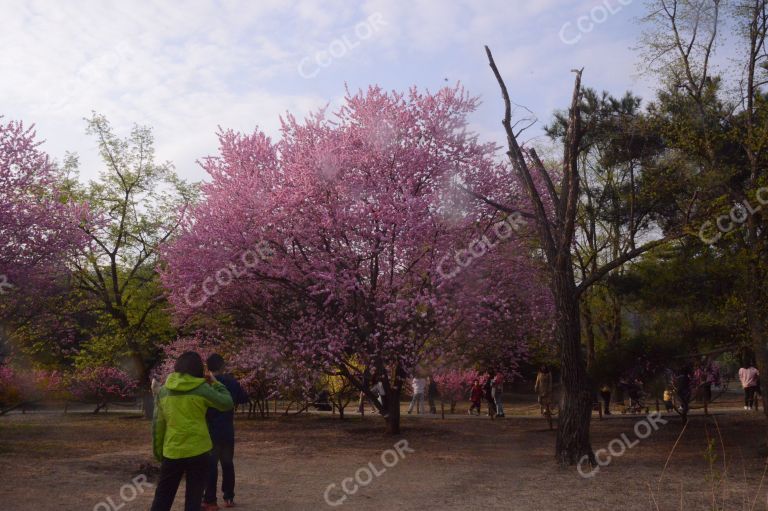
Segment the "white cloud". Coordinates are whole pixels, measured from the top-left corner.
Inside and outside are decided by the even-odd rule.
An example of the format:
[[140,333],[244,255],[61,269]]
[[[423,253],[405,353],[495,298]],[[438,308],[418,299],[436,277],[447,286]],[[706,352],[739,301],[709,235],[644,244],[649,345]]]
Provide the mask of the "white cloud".
[[[515,100],[535,111],[542,121],[568,102],[572,81],[571,68],[585,66],[585,84],[619,94],[631,86],[646,91],[633,75],[636,56],[630,49],[639,30],[631,18],[643,11],[639,0],[586,34],[578,45],[566,46],[557,35],[561,26],[599,4],[601,0],[456,1],[428,0],[366,0],[358,4],[340,0],[205,0],[67,1],[33,0],[26,2],[0,0],[3,27],[0,33],[0,114],[37,123],[40,135],[48,139],[45,149],[60,158],[66,149],[80,152],[86,178],[99,171],[95,145],[84,133],[84,118],[93,110],[105,114],[122,133],[135,122],[155,127],[158,158],[173,160],[182,176],[195,179],[203,177],[194,160],[216,151],[216,126],[250,131],[257,125],[276,135],[279,115],[288,110],[300,116],[327,103],[336,104],[347,81],[353,90],[378,81],[386,88],[404,89],[413,84],[430,89],[460,80],[485,102],[471,122],[484,134],[499,133],[499,93],[484,56],[483,44],[491,45]],[[386,24],[377,33],[307,81],[296,69],[301,60],[353,31],[355,25],[378,12]]]

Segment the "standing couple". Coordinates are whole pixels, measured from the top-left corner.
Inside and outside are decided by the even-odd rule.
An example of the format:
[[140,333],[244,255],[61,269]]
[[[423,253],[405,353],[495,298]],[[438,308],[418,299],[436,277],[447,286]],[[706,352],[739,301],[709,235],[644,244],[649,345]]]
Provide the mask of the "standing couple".
[[224,359],[218,354],[211,355],[207,360],[207,370],[198,352],[186,352],[177,359],[173,372],[159,390],[156,400],[153,424],[153,449],[155,457],[161,462],[160,474],[151,511],[170,511],[183,475],[186,482],[184,511],[214,511],[219,509],[216,495],[219,463],[222,467],[222,488],[225,507],[234,507],[234,406],[248,400],[240,385],[232,376],[224,374]]

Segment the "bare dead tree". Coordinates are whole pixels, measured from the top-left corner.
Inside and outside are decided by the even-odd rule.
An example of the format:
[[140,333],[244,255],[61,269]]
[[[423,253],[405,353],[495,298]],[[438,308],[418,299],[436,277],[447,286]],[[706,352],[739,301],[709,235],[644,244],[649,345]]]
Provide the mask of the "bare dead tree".
[[[507,137],[509,161],[525,187],[531,204],[538,241],[544,254],[556,311],[555,338],[560,352],[564,394],[559,417],[556,447],[556,458],[560,464],[575,464],[584,459],[595,462],[590,442],[589,430],[594,391],[588,377],[582,349],[579,304],[581,294],[612,271],[651,249],[683,236],[682,231],[673,233],[638,246],[629,244],[613,258],[594,268],[589,275],[577,282],[574,270],[573,252],[577,213],[581,196],[578,164],[582,138],[584,134],[580,112],[582,70],[574,70],[576,75],[568,117],[562,164],[562,177],[557,187],[535,150],[521,147],[513,130],[511,115],[511,103],[506,85],[495,63],[490,49],[486,46],[488,61],[500,88],[505,107],[505,113],[502,122]],[[548,214],[542,192],[553,205],[553,211]],[[534,175],[541,179],[543,191],[539,191],[535,183]],[[516,210],[512,206],[500,205],[499,211]],[[494,201],[482,197],[484,203],[494,208]]]

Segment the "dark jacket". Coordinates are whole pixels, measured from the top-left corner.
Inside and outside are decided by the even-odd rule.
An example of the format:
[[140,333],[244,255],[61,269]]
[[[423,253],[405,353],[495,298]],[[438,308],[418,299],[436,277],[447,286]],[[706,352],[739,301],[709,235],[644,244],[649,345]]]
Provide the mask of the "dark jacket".
[[[206,417],[211,438],[214,443],[234,442],[234,410],[222,412],[211,407],[207,412]],[[231,396],[235,407],[240,404],[249,402],[248,397],[236,379],[232,376],[228,374],[216,376],[217,380],[225,386]]]
[[482,388],[483,388],[484,397],[488,400],[492,400],[492,394],[493,378],[489,376],[485,380]]
[[437,383],[433,380],[429,383],[427,390],[427,395],[428,399],[432,400],[436,399],[439,395]]

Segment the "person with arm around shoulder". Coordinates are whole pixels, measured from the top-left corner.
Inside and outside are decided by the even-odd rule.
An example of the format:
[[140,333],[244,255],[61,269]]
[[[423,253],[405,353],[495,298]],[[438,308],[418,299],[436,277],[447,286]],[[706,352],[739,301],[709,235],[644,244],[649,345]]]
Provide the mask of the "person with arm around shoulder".
[[[217,499],[218,467],[221,464],[222,480],[222,495],[224,502],[224,507],[234,507],[235,470],[234,465],[235,438],[234,425],[234,410],[224,411],[219,411],[211,407],[206,414],[213,447],[210,454],[210,461],[207,486],[205,491],[203,511],[216,511],[218,507]],[[215,352],[207,358],[206,365],[217,380],[226,387],[232,398],[235,406],[248,402],[248,397],[238,381],[230,374],[225,371],[226,364],[224,358]]]
[[185,352],[176,361],[174,369],[158,392],[154,411],[153,426],[153,451],[157,460],[161,462],[160,475],[150,511],[171,511],[182,476],[186,478],[185,511],[200,511],[210,462],[209,454],[213,446],[206,421],[206,412],[210,407],[223,412],[233,410],[234,404],[228,389],[205,369],[200,355],[195,352]]

